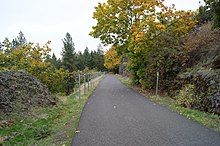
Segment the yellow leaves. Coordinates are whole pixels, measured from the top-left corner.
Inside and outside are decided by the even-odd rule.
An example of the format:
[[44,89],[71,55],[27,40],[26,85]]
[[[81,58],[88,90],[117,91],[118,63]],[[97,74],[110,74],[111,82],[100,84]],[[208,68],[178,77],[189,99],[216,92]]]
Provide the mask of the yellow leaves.
[[118,54],[116,50],[115,51],[115,47],[111,47],[105,54],[104,59],[104,66],[108,69],[113,70],[111,69],[116,69],[121,62],[122,57],[119,55]]
[[169,7],[164,5],[164,0],[108,0],[107,3],[100,4],[96,7],[96,11],[94,13],[94,18],[98,21],[97,26],[93,27],[93,31],[89,34],[96,38],[100,38],[104,44],[113,44],[125,46],[128,46],[127,50],[133,53],[140,52],[140,48],[144,49],[149,44],[156,45],[153,40],[159,35],[164,33],[169,34],[172,38],[183,36],[193,28],[196,22],[193,20],[194,14],[190,11],[176,11],[174,4]]
[[1,51],[0,52],[0,70],[24,70],[29,73],[35,76],[39,79],[51,89],[52,89],[61,85],[61,83],[66,75],[66,73],[64,70],[60,69],[59,70],[54,67],[54,66],[47,62],[45,62],[45,59],[48,54],[50,50],[49,46],[49,42],[42,47],[38,44],[37,43],[34,47],[32,43],[23,46],[19,46],[19,47],[10,51],[10,53],[5,53]]
[[157,30],[161,31],[165,31],[165,25],[161,24],[162,23],[157,23],[156,26]]

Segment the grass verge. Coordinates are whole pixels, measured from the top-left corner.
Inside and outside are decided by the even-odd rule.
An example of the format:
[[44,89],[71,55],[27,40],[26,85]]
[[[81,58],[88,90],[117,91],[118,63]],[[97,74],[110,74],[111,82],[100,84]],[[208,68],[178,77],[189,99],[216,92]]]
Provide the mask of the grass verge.
[[[34,108],[30,110],[26,116],[19,116],[19,115],[11,117],[4,117],[4,121],[7,122],[11,121],[12,124],[0,125],[0,145],[7,146],[15,145],[18,146],[22,146],[45,145],[50,146],[54,145],[55,146],[70,145],[73,137],[77,128],[81,113],[87,100],[89,96],[97,86],[101,78],[95,81],[94,86],[86,95],[82,95],[80,99],[78,99],[78,93],[75,93],[67,97],[63,96],[59,96],[58,104],[54,106],[43,108]],[[3,121],[1,117],[0,120]]]
[[[142,91],[141,93],[152,101],[169,108],[173,111],[179,113],[179,114],[184,116],[203,125],[212,129],[215,131],[220,132],[220,116],[214,114],[202,112],[200,111],[187,108],[181,106],[177,104],[175,100],[169,97],[156,96],[147,94]],[[129,78],[120,76],[121,75],[116,75],[116,76],[121,82],[127,86],[128,86],[132,88],[131,80],[130,82]],[[137,90],[141,91],[141,89],[134,89]]]

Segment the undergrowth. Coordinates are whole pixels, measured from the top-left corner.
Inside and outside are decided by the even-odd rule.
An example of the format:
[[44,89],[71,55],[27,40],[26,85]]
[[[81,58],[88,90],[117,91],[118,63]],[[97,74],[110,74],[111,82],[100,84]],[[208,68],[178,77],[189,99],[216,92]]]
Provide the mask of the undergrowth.
[[[9,146],[13,145],[20,146],[26,145],[30,146],[37,145],[70,145],[76,131],[82,110],[89,96],[95,88],[86,93],[86,95],[82,95],[80,99],[78,99],[78,93],[75,93],[67,97],[65,96],[59,96],[59,99],[57,105],[49,107],[43,108],[32,108],[26,116],[17,116],[12,117],[8,116],[4,116],[5,120],[0,119],[2,121],[8,122],[9,121],[13,121],[11,125],[5,124],[7,125],[0,125],[0,145]],[[95,82],[95,87],[98,85],[99,80]]]

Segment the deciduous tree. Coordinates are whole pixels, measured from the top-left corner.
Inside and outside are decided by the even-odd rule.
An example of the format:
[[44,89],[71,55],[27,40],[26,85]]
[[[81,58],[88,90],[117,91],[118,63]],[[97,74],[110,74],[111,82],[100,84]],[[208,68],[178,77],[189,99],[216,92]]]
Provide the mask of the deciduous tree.
[[[93,27],[93,31],[89,34],[96,38],[100,38],[105,45],[113,44],[118,53],[123,53],[129,58],[128,67],[136,84],[146,84],[146,78],[150,78],[150,75],[146,76],[147,71],[146,68],[150,69],[151,75],[154,75],[156,71],[160,68],[160,70],[166,70],[166,65],[159,62],[163,62],[166,54],[164,50],[171,50],[173,49],[172,53],[175,52],[175,45],[178,40],[192,30],[195,25],[194,16],[195,18],[195,13],[191,11],[177,11],[175,8],[175,4],[169,7],[164,5],[164,0],[108,0],[107,3],[99,3],[95,10],[93,14],[93,18],[97,20],[97,24]],[[156,53],[158,54],[154,60],[156,62],[152,69],[151,55]]]
[[114,45],[113,47],[112,47],[105,53],[104,60],[104,66],[111,71],[115,72],[116,73],[118,72],[118,68],[120,63],[121,63],[121,57],[117,52],[115,49]]

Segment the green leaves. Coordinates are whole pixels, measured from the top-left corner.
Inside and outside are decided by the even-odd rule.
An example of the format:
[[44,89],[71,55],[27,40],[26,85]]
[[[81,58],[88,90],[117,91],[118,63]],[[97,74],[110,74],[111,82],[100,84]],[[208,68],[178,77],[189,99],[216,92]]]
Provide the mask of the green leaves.
[[[96,8],[92,18],[97,19],[97,23],[90,35],[96,38],[100,38],[103,43],[107,45],[111,44],[119,54],[125,54],[129,61],[128,66],[134,81],[142,86],[146,87],[146,82],[151,85],[147,87],[154,87],[154,82],[153,80],[155,72],[160,71],[163,79],[168,79],[167,74],[172,67],[174,60],[178,54],[174,54],[175,50],[175,45],[177,45],[178,40],[192,30],[196,23],[194,19],[196,13],[189,11],[175,11],[175,5],[168,7],[163,4],[164,0],[108,0],[107,3],[99,4]],[[111,59],[116,60],[114,55],[114,57],[106,53],[106,57],[109,56],[106,61]],[[170,60],[167,56],[173,57]],[[174,51],[167,51],[172,49]],[[171,76],[175,76],[176,73]]]

